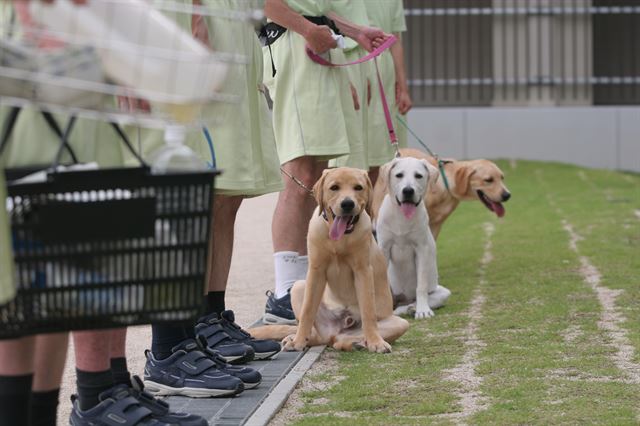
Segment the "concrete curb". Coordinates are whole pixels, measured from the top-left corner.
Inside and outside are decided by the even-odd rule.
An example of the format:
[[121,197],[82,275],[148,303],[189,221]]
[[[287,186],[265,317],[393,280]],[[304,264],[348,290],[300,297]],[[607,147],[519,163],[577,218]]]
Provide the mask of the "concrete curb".
[[316,346],[309,349],[301,359],[296,364],[275,387],[251,415],[244,424],[246,426],[266,426],[284,404],[298,383],[320,356],[324,350],[326,346]]

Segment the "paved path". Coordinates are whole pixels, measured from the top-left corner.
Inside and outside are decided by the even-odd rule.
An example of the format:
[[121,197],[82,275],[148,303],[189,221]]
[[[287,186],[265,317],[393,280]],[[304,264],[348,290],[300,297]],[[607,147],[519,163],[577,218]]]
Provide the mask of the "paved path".
[[[268,195],[243,201],[236,223],[235,249],[226,297],[227,308],[235,311],[237,322],[243,326],[249,325],[262,315],[266,298],[264,292],[273,287],[273,274],[271,228],[271,220],[278,194]],[[151,339],[150,326],[130,327],[127,342],[127,357],[130,369],[135,374],[142,375],[144,363],[144,350],[148,348]],[[70,348],[60,396],[59,425],[66,425],[71,407],[69,400],[70,396],[75,390],[75,379],[73,349]]]

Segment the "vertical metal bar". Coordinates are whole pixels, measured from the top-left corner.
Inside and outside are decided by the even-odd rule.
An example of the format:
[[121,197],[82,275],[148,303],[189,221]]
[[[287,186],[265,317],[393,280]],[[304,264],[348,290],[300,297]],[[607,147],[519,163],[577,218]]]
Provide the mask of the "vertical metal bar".
[[[523,15],[525,19],[525,74],[524,78],[526,90],[524,96],[527,103],[530,99],[531,93],[532,91],[529,83],[531,79],[531,61],[530,57],[531,51],[530,41],[531,37],[530,32],[531,31],[530,24],[530,17],[528,12]],[[524,0],[526,9],[528,10],[529,6],[530,0]]]
[[561,10],[562,8],[562,13],[559,18],[560,40],[560,53],[559,51],[560,59],[560,67],[559,78],[560,82],[559,95],[560,99],[564,102],[566,100],[565,95],[566,97],[566,68],[565,70],[566,65],[565,54],[566,54],[565,37],[565,27],[567,23],[567,17],[566,4],[563,0]]
[[[445,81],[443,92],[444,104],[449,105],[451,101],[450,98],[450,90],[449,84],[446,83],[446,80],[450,77],[449,72],[449,61],[450,59],[448,54],[449,48],[449,38],[448,36],[451,19],[450,15],[445,14],[442,18],[442,32],[443,40],[442,44],[443,70],[442,77]],[[454,9],[456,6],[454,3]]]
[[[454,26],[453,24],[454,32],[454,77],[457,81],[455,89],[455,103],[458,104],[461,102],[460,96],[461,92],[461,86],[460,82],[461,78],[460,71],[460,57],[461,53],[460,36],[460,25],[461,15],[457,15],[454,20]],[[466,2],[463,2],[456,7],[466,7]]]
[[579,0],[574,0],[572,3],[572,28],[573,32],[572,39],[572,61],[571,65],[573,73],[573,97],[574,101],[578,101],[578,45],[577,41],[578,37],[578,22],[577,9]]

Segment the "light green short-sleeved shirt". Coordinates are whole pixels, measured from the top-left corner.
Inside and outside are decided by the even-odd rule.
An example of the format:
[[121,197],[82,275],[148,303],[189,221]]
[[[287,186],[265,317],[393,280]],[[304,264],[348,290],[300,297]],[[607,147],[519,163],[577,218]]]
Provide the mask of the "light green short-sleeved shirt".
[[331,0],[285,0],[289,7],[293,10],[303,15],[312,16],[321,16],[326,15],[329,11],[331,7]]
[[15,287],[13,279],[13,263],[11,241],[11,236],[7,214],[4,204],[6,197],[4,175],[4,171],[0,167],[0,199],[3,203],[0,207],[0,305],[10,301],[15,295]]
[[388,33],[397,33],[406,31],[406,22],[402,0],[368,0],[364,2],[367,10],[367,13],[371,26],[379,28]]

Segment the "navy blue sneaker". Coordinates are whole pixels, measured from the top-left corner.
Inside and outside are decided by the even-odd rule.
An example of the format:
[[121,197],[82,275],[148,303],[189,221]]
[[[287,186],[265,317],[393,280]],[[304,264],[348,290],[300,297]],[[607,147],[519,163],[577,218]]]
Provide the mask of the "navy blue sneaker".
[[235,323],[235,317],[234,312],[230,310],[226,310],[221,313],[219,317],[225,332],[236,342],[243,343],[253,348],[255,353],[255,360],[264,360],[272,358],[281,351],[281,347],[280,343],[272,340],[255,339],[247,332],[243,330],[240,326]]
[[195,330],[197,336],[203,336],[206,340],[208,348],[215,351],[228,362],[232,364],[243,364],[252,361],[255,356],[255,352],[253,348],[243,343],[236,342],[226,333],[221,321],[218,316],[214,313],[199,319],[196,325]]
[[297,323],[291,304],[291,296],[289,291],[285,296],[278,299],[272,291],[267,291],[266,294],[268,297],[265,309],[265,314],[263,318],[263,321],[268,324],[277,324],[296,325]]
[[178,426],[208,426],[208,422],[203,418],[197,415],[179,412],[174,412],[170,411],[170,406],[164,401],[158,399],[144,390],[144,385],[142,381],[139,377],[134,375],[132,377],[130,390],[132,394],[144,408],[146,408],[152,412],[153,417],[161,421]]
[[152,394],[161,396],[172,395],[179,395],[193,397],[210,397],[231,396],[241,393],[244,389],[243,381],[221,371],[209,355],[202,352],[197,342],[192,339],[188,339],[174,348],[172,355],[163,360],[157,360],[150,351],[146,351],[147,360],[144,371],[144,382],[146,390]]
[[215,351],[206,347],[206,339],[202,336],[198,336],[197,338],[200,344],[202,351],[206,353],[216,364],[219,370],[225,373],[238,378],[243,382],[245,389],[252,389],[257,387],[261,383],[262,377],[261,373],[252,368],[239,366],[234,366],[230,364]]
[[69,421],[70,426],[108,426],[112,425],[131,426],[174,426],[174,423],[169,423],[154,417],[152,411],[142,406],[140,402],[132,395],[131,390],[127,385],[121,384],[114,387],[100,394],[99,397],[100,403],[94,407],[85,411],[82,411],[76,398],[72,396],[72,402],[73,406]]

